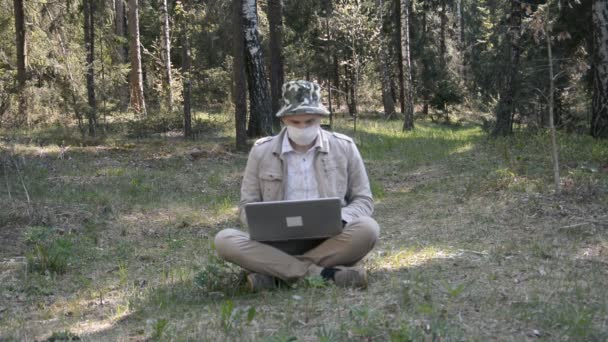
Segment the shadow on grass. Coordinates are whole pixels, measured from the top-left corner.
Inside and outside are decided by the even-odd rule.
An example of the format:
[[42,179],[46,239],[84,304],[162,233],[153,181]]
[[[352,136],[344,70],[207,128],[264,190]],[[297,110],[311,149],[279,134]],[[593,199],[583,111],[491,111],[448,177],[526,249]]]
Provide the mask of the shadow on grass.
[[[439,253],[434,257],[412,265],[392,267],[382,264],[383,260],[371,260],[370,273],[371,285],[365,290],[341,289],[331,285],[324,287],[297,287],[253,294],[243,289],[242,284],[227,286],[218,293],[203,293],[189,281],[181,281],[149,289],[146,294],[133,300],[133,311],[127,316],[106,329],[80,336],[92,340],[114,338],[127,335],[154,338],[160,322],[166,325],[161,333],[164,339],[191,340],[260,340],[291,336],[304,340],[321,340],[321,336],[330,335],[339,340],[425,340],[439,338],[443,340],[484,339],[525,339],[543,337],[547,339],[602,340],[608,336],[602,328],[602,320],[607,314],[601,303],[594,303],[593,299],[581,297],[577,290],[563,286],[554,286],[551,290],[542,284],[521,284],[519,289],[511,285],[512,277],[501,266],[501,262],[508,262],[508,258],[462,249],[441,252],[441,248],[437,248]],[[560,282],[559,275],[547,275],[547,283]],[[533,299],[525,296],[529,291],[538,293]]]

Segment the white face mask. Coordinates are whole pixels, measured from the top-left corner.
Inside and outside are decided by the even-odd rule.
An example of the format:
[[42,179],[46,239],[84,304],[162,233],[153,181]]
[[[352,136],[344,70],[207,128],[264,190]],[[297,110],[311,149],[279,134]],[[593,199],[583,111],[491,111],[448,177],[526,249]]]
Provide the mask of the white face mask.
[[287,125],[287,132],[288,136],[292,141],[298,145],[306,146],[312,143],[318,135],[319,131],[320,125],[316,124],[304,128],[300,128],[293,126]]

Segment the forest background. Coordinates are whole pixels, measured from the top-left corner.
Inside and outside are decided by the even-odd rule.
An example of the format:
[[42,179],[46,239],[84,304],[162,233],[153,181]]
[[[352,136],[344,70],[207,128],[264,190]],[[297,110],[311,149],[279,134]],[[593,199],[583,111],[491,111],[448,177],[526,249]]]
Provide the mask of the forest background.
[[[194,1],[148,0],[68,0],[54,1],[0,0],[0,207],[0,339],[152,339],[315,340],[528,339],[604,340],[608,329],[608,237],[608,2],[597,0],[500,1],[496,0],[334,0],[286,1],[224,0]],[[276,133],[281,126],[273,115],[279,109],[282,82],[297,79],[313,80],[322,85],[324,102],[332,113],[324,125],[354,137],[366,162],[377,204],[376,216],[383,229],[383,240],[365,262],[372,279],[369,291],[343,290],[313,280],[276,293],[249,294],[243,287],[243,273],[215,258],[211,236],[222,228],[238,226],[235,209],[246,153],[255,138]]]

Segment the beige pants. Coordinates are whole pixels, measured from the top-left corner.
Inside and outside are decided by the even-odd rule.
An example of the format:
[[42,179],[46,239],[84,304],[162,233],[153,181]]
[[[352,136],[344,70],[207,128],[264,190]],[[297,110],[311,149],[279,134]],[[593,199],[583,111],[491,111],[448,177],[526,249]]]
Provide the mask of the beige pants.
[[215,247],[220,257],[253,272],[270,275],[286,281],[293,281],[308,275],[319,275],[322,268],[342,265],[346,266],[355,264],[371,251],[378,238],[380,228],[376,221],[369,217],[361,217],[350,222],[345,226],[341,234],[323,241],[317,246],[305,252],[301,255],[290,255],[274,247],[250,239],[248,233],[235,229],[224,229],[215,236]]

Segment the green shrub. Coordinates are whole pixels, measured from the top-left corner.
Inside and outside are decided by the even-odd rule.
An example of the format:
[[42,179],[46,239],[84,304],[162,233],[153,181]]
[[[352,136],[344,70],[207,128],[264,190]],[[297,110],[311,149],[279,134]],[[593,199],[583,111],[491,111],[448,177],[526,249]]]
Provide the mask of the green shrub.
[[47,227],[33,226],[24,235],[25,242],[32,247],[26,255],[28,266],[31,271],[36,271],[42,273],[48,272],[53,273],[62,274],[66,272],[73,253],[73,242],[68,238],[59,235],[59,231]]
[[203,270],[200,271],[195,275],[194,280],[195,285],[206,292],[212,292],[219,291],[224,292],[231,289],[235,290],[241,282],[240,272],[226,262],[213,255],[210,255],[207,263]]

